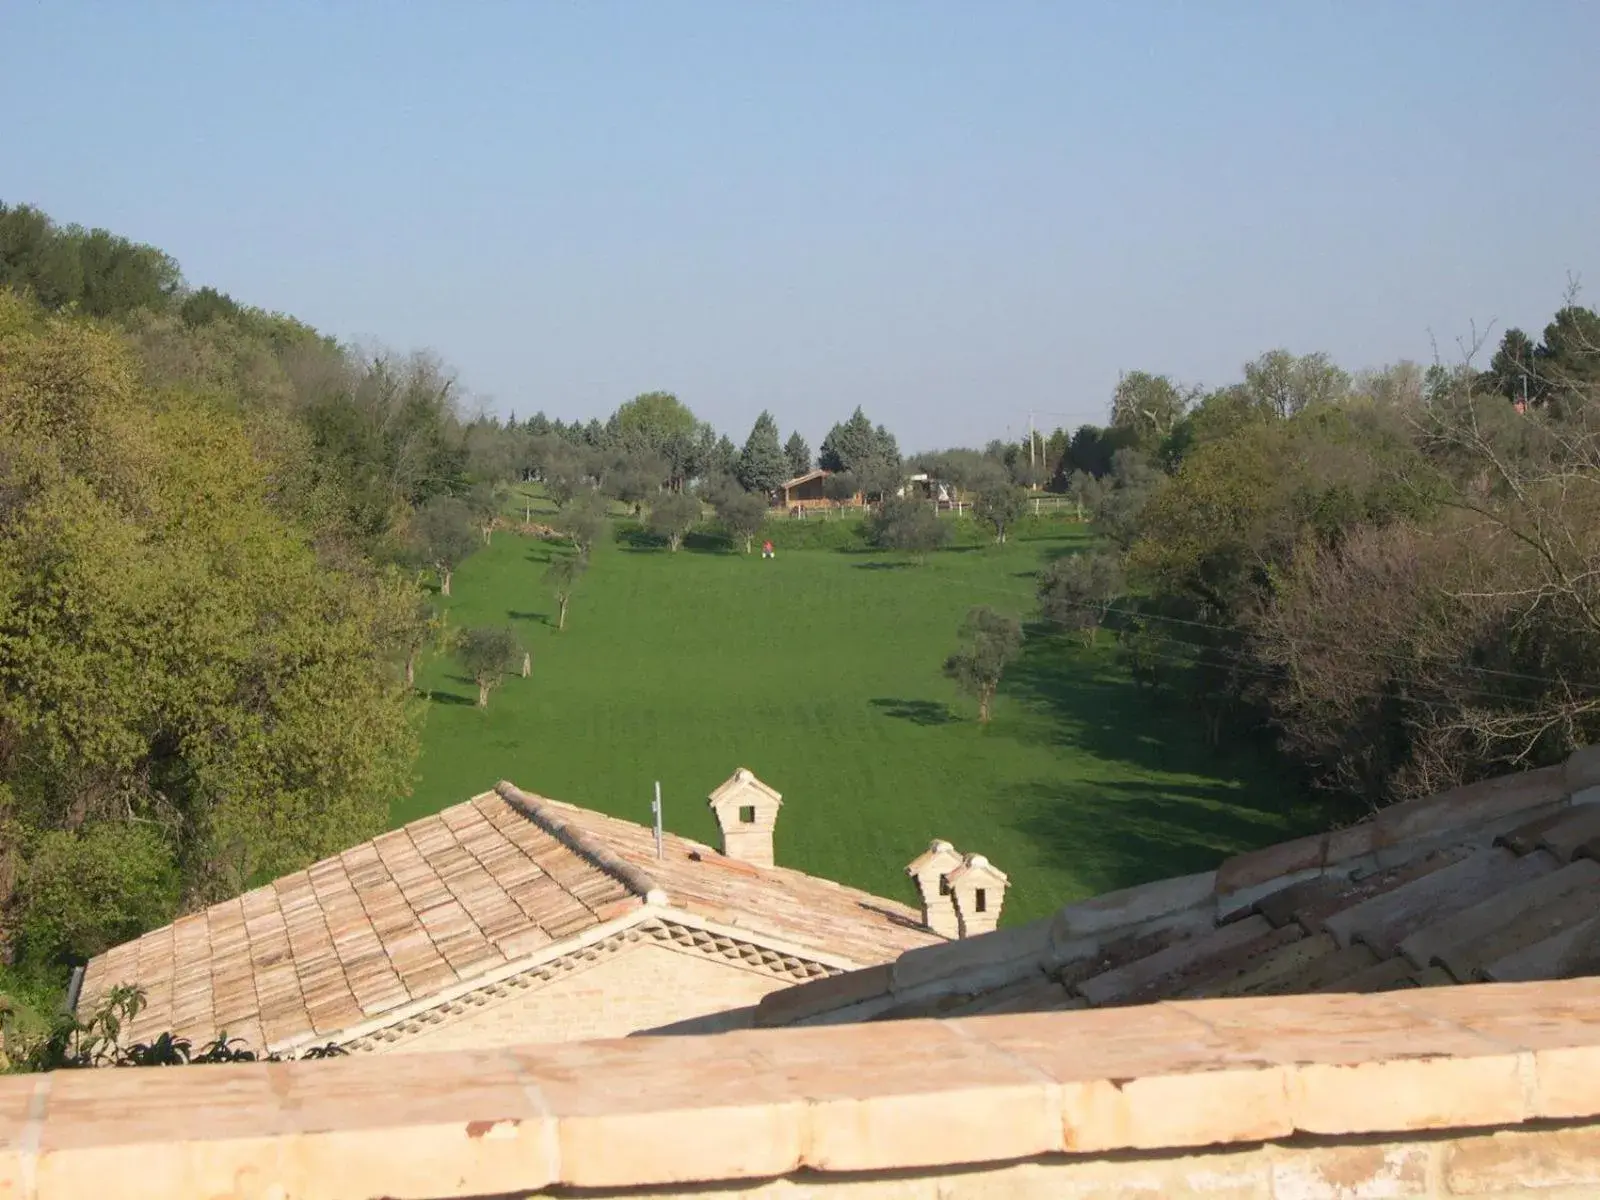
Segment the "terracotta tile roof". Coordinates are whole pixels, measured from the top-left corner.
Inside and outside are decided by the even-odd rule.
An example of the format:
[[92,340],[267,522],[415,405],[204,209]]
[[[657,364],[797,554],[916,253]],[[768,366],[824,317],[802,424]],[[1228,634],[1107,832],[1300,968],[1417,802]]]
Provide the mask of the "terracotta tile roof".
[[711,847],[670,833],[664,835],[662,860],[655,859],[653,830],[635,823],[564,803],[539,800],[550,811],[557,812],[588,837],[608,847],[620,860],[652,878],[665,892],[671,907],[750,933],[753,939],[773,938],[864,965],[883,961],[905,950],[945,941],[922,925],[920,910],[796,870],[780,867],[760,867],[724,857]]
[[562,941],[644,909],[685,913],[735,928],[754,942],[809,954],[833,970],[884,961],[910,948],[943,940],[921,926],[917,911],[792,869],[755,867],[725,858],[713,849],[669,833],[656,861],[653,831],[636,824],[502,786],[114,948],[88,964],[78,1010],[87,1013],[113,984],[134,983],[145,989],[147,1005],[123,1035],[134,1042],[169,1030],[199,1043],[224,1030],[255,1048],[334,1039],[342,1032],[534,955],[559,952]]
[[1238,856],[1213,872],[1136,887],[1078,904],[1029,925],[906,953],[896,962],[774,993],[748,1014],[756,1025],[821,1024],[866,1020],[1117,1006],[1163,1000],[1301,993],[1378,992],[1462,983],[1551,980],[1600,972],[1600,746],[1578,751],[1563,765],[1491,780],[1393,807],[1356,826]]
[[778,490],[785,490],[820,477],[825,477],[832,473],[825,469],[816,468],[787,480],[779,485]]

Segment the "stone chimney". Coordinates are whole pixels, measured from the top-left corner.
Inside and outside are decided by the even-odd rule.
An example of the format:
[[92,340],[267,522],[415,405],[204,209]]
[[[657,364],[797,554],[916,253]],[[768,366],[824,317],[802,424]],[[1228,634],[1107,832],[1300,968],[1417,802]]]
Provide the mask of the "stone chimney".
[[926,851],[906,866],[906,873],[914,879],[921,898],[924,924],[934,932],[951,939],[959,936],[959,924],[952,894],[946,878],[949,872],[962,864],[962,858],[948,841],[933,840]]
[[945,877],[953,899],[957,920],[959,937],[966,938],[993,931],[996,927],[1008,881],[1007,876],[994,867],[981,855],[969,854]]
[[727,857],[760,866],[774,866],[774,848],[773,835],[777,814],[782,802],[780,794],[754,776],[748,769],[742,767],[708,796],[708,802],[717,819],[721,834],[721,852]]

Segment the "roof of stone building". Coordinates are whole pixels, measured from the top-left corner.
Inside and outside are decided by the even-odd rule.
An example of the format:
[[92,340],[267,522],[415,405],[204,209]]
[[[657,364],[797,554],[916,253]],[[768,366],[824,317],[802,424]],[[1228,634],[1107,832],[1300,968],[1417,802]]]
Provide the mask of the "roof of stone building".
[[1466,983],[1553,980],[1600,972],[1600,746],[1578,751],[1562,765],[1501,777],[1390,807],[1358,825],[1236,856],[1213,872],[1150,883],[1075,904],[1030,924],[904,953],[898,960],[773,993],[744,1015],[754,1025],[811,1024],[1119,1006],[1165,1000],[1303,993],[1365,993]]
[[921,925],[917,910],[792,869],[754,866],[668,832],[658,860],[653,830],[624,820],[501,786],[114,948],[90,961],[78,1006],[85,1013],[115,984],[138,984],[148,1003],[123,1036],[134,1042],[168,1030],[199,1043],[224,1030],[256,1048],[328,1040],[465,984],[515,970],[519,961],[549,957],[596,930],[659,914],[707,922],[732,939],[777,949],[793,975],[806,979],[889,959],[905,950],[943,940]]

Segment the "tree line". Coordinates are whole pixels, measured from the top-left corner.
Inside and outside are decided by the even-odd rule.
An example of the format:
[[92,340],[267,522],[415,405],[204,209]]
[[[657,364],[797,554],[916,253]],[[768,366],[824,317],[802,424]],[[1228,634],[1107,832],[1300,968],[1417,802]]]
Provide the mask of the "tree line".
[[1571,301],[1557,312],[1537,342],[1515,328],[1504,333],[1484,370],[1475,366],[1483,348],[1469,345],[1458,363],[1409,364],[1351,375],[1323,356],[1273,351],[1246,365],[1238,382],[1208,391],[1142,372],[1123,378],[1098,445],[1115,444],[1105,471],[1068,475],[1103,537],[1099,552],[1062,559],[1040,577],[1042,614],[1089,639],[1108,628],[1135,679],[1181,694],[1214,739],[1265,736],[1302,777],[1337,798],[1374,806],[1512,770],[1555,762],[1600,734],[1600,317]]

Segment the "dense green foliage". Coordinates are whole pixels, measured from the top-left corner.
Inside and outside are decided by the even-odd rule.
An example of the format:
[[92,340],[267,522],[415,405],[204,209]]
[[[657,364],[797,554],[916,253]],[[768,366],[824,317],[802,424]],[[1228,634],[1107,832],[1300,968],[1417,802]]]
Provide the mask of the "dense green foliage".
[[[188,1039],[165,1032],[148,1042],[126,1043],[120,1037],[123,1028],[142,1011],[146,999],[143,991],[126,985],[113,988],[92,1013],[83,1018],[63,1012],[37,1028],[24,1028],[0,998],[0,1073],[112,1067],[157,1067],[283,1060],[279,1054],[262,1055],[222,1031],[212,1041],[197,1046]],[[296,1058],[321,1059],[347,1055],[346,1049],[331,1043],[298,1052]]]
[[1341,804],[1352,798],[1376,805],[1510,770],[1557,761],[1576,746],[1600,739],[1600,458],[1600,317],[1570,304],[1555,316],[1537,345],[1517,330],[1507,332],[1487,371],[1404,364],[1351,377],[1323,356],[1271,352],[1244,366],[1242,382],[1205,393],[1146,375],[1126,376],[1113,405],[1113,425],[1132,435],[1112,456],[1109,472],[1068,476],[1118,557],[1059,564],[1041,579],[1041,610],[1059,626],[1086,632],[1110,623],[1135,677],[1183,689],[1213,741],[1268,732],[1285,760]]
[[77,321],[44,316],[21,300],[0,293],[0,786],[0,818],[7,830],[1,906],[13,954],[38,967],[81,959],[172,915],[176,906],[226,895],[380,831],[389,799],[405,790],[415,741],[394,636],[411,619],[414,591],[403,578],[360,558],[321,552],[282,488],[272,435],[228,397],[147,386],[127,340]]
[[950,533],[949,523],[941,520],[930,504],[917,497],[908,495],[887,498],[875,510],[868,522],[869,537],[873,545],[881,549],[903,551],[920,560],[947,541]]

